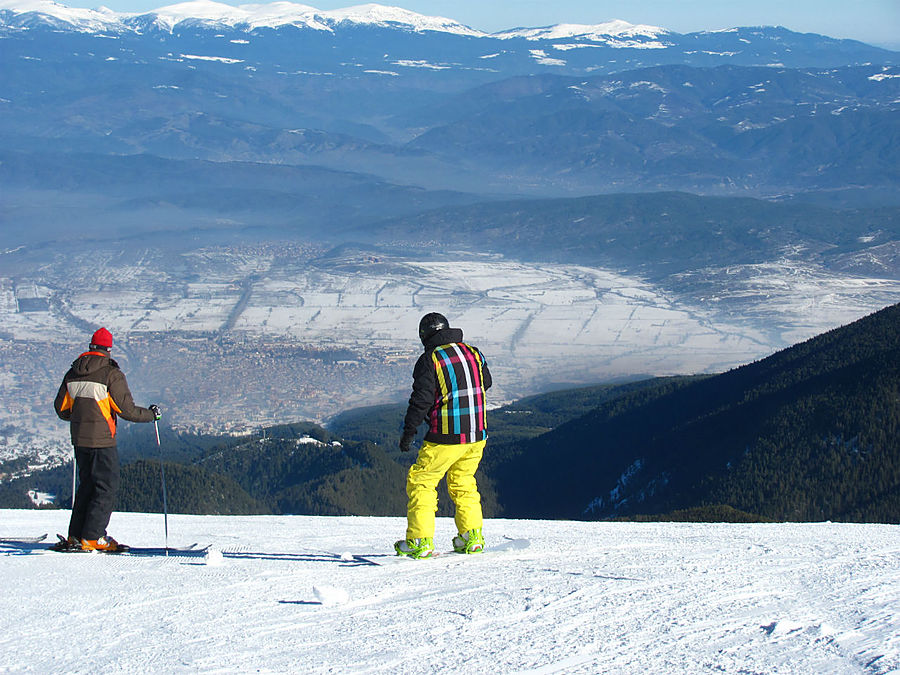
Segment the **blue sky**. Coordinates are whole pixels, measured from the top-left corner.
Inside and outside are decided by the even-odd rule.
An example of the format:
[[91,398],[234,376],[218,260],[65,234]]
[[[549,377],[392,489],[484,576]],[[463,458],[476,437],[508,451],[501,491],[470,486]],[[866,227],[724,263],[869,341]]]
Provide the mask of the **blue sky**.
[[[379,4],[399,6],[424,14],[448,17],[482,30],[491,31],[522,26],[540,26],[558,23],[600,23],[614,19],[655,25],[681,32],[754,25],[780,25],[796,31],[819,33],[840,38],[851,38],[900,50],[900,0],[381,0]],[[116,11],[145,11],[180,1],[176,0],[59,0],[63,4],[79,7],[93,7],[102,4]],[[361,4],[367,0],[297,0],[320,9],[331,9]],[[228,4],[262,3],[267,0],[229,0]]]

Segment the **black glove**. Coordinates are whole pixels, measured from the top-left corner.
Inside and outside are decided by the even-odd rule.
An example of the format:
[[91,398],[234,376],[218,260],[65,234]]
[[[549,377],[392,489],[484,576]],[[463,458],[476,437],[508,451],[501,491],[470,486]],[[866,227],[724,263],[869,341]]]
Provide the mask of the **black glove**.
[[415,437],[415,431],[404,431],[404,432],[399,442],[399,448],[401,452],[409,452],[411,449],[411,444]]
[[159,406],[155,404],[151,404],[148,408],[154,416],[153,418],[155,422],[161,419],[161,410]]

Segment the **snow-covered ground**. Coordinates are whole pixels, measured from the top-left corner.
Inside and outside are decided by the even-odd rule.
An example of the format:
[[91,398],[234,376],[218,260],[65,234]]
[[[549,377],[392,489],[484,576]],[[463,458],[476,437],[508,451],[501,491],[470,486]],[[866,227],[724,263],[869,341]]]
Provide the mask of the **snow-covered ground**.
[[[442,555],[426,562],[389,558],[391,543],[404,532],[403,518],[173,516],[169,518],[170,544],[208,543],[223,554],[208,561],[201,558],[68,555],[18,548],[0,548],[0,672],[261,672],[346,673],[443,672],[498,673],[900,673],[900,526],[819,523],[754,525],[597,523],[490,520],[485,527],[488,546],[503,547],[508,538],[531,542],[478,556]],[[0,536],[65,531],[66,511],[0,511]],[[162,515],[114,514],[110,533],[133,545],[161,545],[164,531]],[[438,519],[437,539],[445,550],[453,533],[452,520]],[[354,554],[387,564],[380,566],[363,563]]]

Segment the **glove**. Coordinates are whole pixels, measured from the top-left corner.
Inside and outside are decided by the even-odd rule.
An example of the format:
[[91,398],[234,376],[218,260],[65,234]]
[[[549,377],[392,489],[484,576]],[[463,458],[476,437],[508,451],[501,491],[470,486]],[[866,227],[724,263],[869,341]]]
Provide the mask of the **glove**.
[[155,404],[151,404],[148,408],[150,410],[154,417],[153,416],[154,421],[159,421],[161,418],[161,410],[159,406]]
[[415,431],[404,431],[404,432],[399,442],[399,448],[401,452],[409,452],[411,449],[411,444],[415,437]]

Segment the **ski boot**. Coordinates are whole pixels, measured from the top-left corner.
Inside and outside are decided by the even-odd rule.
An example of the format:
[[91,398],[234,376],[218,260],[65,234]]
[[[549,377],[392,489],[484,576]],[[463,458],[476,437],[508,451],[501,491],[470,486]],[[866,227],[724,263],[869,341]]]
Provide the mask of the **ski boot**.
[[109,536],[103,536],[96,540],[91,540],[81,539],[81,549],[87,551],[98,551],[112,553],[125,552],[129,550],[129,547],[118,543],[115,539]]
[[61,552],[76,550],[81,550],[82,546],[79,539],[71,535],[67,538],[60,534],[57,533],[58,541],[50,546],[50,550]]
[[452,542],[454,551],[458,553],[472,554],[484,552],[485,542],[480,528],[475,528],[454,537]]
[[396,542],[394,546],[398,556],[407,556],[416,559],[431,558],[435,553],[435,549],[432,538],[417,538],[415,539],[403,539]]

